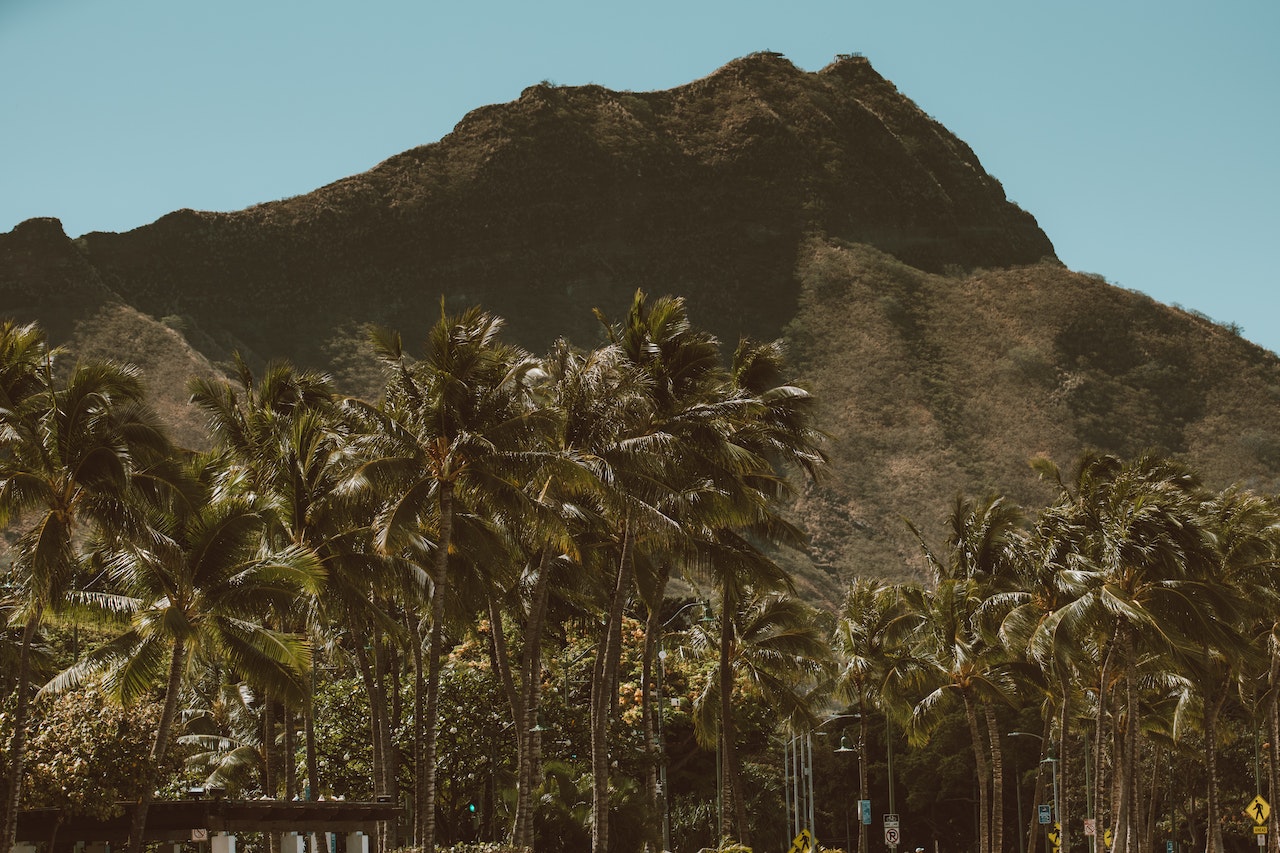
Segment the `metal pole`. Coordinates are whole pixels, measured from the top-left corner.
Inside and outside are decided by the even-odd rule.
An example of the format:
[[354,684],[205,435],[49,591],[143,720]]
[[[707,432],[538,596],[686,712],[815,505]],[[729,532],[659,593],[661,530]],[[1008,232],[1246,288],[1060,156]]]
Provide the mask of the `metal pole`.
[[667,651],[661,648],[658,653],[657,690],[658,709],[657,722],[657,732],[659,755],[659,792],[662,823],[663,851],[671,850],[670,835],[669,806],[667,788],[667,766],[664,735],[664,707],[665,701],[663,691],[664,667]]
[[[1091,754],[1092,750],[1086,741],[1084,760],[1085,781],[1086,817],[1090,819],[1094,818],[1093,807],[1093,795],[1091,777]],[[1089,839],[1089,847],[1090,853],[1097,853],[1097,827],[1095,822],[1095,832]]]
[[812,733],[808,733],[806,737],[806,745],[808,758],[807,767],[808,805],[807,817],[809,830],[814,837],[813,847],[817,849],[815,818],[815,805],[813,771]]
[[1021,830],[1023,826],[1022,782],[1018,768],[1017,750],[1013,750],[1015,777],[1016,801],[1019,848],[1019,853],[1025,853],[1025,841],[1024,834]]
[[[886,713],[887,770],[888,774],[888,793],[889,813],[897,815],[895,802],[893,760],[892,720]],[[889,845],[891,851],[897,852],[897,845]]]

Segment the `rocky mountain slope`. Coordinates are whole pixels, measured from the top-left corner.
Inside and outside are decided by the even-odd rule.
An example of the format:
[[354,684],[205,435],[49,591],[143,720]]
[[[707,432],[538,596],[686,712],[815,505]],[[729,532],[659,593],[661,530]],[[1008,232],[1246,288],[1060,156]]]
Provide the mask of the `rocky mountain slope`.
[[[349,392],[369,393],[377,376],[359,343],[364,323],[390,324],[414,340],[438,314],[441,297],[451,309],[479,304],[508,318],[512,337],[537,352],[560,334],[585,345],[598,339],[592,307],[621,314],[635,288],[687,297],[693,317],[732,344],[742,335],[789,338],[797,371],[822,396],[834,460],[830,475],[796,505],[814,536],[813,555],[794,559],[811,594],[831,600],[851,574],[909,574],[914,551],[902,517],[935,531],[953,493],[998,489],[1030,503],[1048,494],[1032,478],[1025,460],[1042,451],[1065,463],[1087,445],[1126,453],[1149,447],[1187,457],[1214,483],[1245,481],[1275,490],[1280,472],[1280,362],[1272,355],[1203,319],[1063,268],[1033,217],[1010,202],[970,149],[900,93],[861,57],[843,57],[815,74],[802,71],[774,53],[736,60],[708,77],[668,91],[639,93],[544,84],[528,88],[515,102],[475,109],[443,140],[395,156],[371,170],[301,196],[230,213],[179,211],[125,234],[93,233],[71,241],[53,220],[33,220],[0,237],[0,311],[45,321],[56,338],[143,362],[178,417],[179,377],[242,351],[255,361],[282,355],[331,370]],[[94,321],[105,313],[130,324]]]

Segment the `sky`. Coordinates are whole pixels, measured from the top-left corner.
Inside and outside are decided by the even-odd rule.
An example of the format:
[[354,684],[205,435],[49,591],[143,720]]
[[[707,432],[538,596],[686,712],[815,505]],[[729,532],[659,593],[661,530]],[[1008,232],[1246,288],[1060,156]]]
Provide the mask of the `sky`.
[[640,91],[671,88],[705,76],[736,57],[760,50],[778,51],[804,70],[817,71],[842,53],[863,53],[878,72],[970,146],[1011,199],[1035,216],[1067,266],[1241,327],[1246,338],[1280,352],[1280,155],[1280,4],[1274,0],[1072,0],[876,0],[643,0],[630,2],[550,0],[348,0],[0,0],[0,234],[31,216],[57,216],[68,234],[130,230],[179,208],[228,211],[303,193],[371,167],[400,151],[439,140],[472,108],[516,99],[524,88],[542,81]]

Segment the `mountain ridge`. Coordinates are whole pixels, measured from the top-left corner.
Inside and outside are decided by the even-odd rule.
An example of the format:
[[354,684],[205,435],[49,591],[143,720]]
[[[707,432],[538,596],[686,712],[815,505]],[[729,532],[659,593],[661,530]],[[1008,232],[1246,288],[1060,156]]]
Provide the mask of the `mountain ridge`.
[[[808,594],[832,602],[853,572],[896,576],[921,571],[917,546],[901,520],[908,517],[936,540],[948,495],[996,489],[1026,503],[1047,499],[1025,461],[1043,453],[1064,464],[1087,446],[1125,454],[1149,448],[1188,459],[1214,483],[1244,481],[1275,491],[1280,484],[1280,360],[1218,325],[1063,266],[1033,216],[1012,203],[972,150],[855,55],[807,73],[776,54],[758,53],[734,61],[700,80],[659,92],[616,92],[597,86],[531,85],[514,101],[474,109],[442,140],[394,155],[368,171],[294,197],[224,214],[181,210],[124,233],[93,232],[71,241],[53,220],[32,220],[0,236],[0,311],[53,322],[54,338],[103,351],[137,352],[136,340],[173,341],[171,362],[209,372],[239,351],[257,364],[279,356],[331,371],[348,393],[374,394],[378,370],[360,343],[366,323],[388,325],[417,341],[445,303],[451,311],[477,304],[508,319],[510,337],[537,353],[560,334],[583,346],[600,339],[592,308],[619,315],[636,289],[685,296],[692,318],[732,346],[740,336],[787,339],[798,375],[813,386],[834,439],[832,472],[793,506],[814,539],[812,555],[790,555]],[[81,321],[106,307],[131,313],[124,334]],[[182,397],[171,376],[162,382],[174,406]]]

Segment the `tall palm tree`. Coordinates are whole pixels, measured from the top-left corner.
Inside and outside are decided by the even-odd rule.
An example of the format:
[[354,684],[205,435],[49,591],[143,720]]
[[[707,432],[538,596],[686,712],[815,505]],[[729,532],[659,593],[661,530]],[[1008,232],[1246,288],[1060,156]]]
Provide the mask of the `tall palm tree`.
[[1002,752],[993,703],[1013,704],[1018,694],[1017,657],[999,641],[998,628],[1003,609],[999,594],[1017,587],[1022,512],[996,495],[978,502],[958,498],[949,517],[950,532],[943,556],[934,553],[916,531],[937,586],[927,595],[926,618],[922,626],[921,654],[931,675],[932,689],[915,707],[913,724],[924,733],[938,720],[938,713],[954,697],[959,697],[966,714],[975,760],[979,797],[979,836],[981,853],[1000,853],[1003,846],[1003,777]]
[[[341,491],[351,464],[347,431],[338,416],[333,387],[326,376],[297,368],[285,361],[270,363],[259,380],[237,355],[234,382],[197,380],[191,383],[192,401],[205,411],[220,452],[220,488],[252,492],[259,496],[269,513],[268,535],[278,548],[290,544],[310,548],[326,568],[325,595],[305,600],[304,612],[280,618],[303,619],[314,636],[355,621],[380,621],[381,614],[369,612],[368,591],[373,583],[387,583],[388,566],[361,546],[368,534]],[[316,799],[322,788],[317,762],[312,698],[309,692],[302,708],[308,796]],[[375,749],[379,777],[385,777],[381,749]],[[371,708],[380,709],[374,697],[369,698]]]
[[63,384],[55,380],[54,357],[38,327],[4,323],[0,333],[0,523],[21,519],[17,553],[10,570],[20,589],[23,632],[19,652],[14,732],[9,749],[7,795],[0,846],[5,852],[13,845],[21,788],[30,697],[30,648],[46,612],[57,609],[73,585],[79,564],[77,545],[82,532],[126,533],[143,527],[137,504],[141,496],[157,494],[163,483],[173,482],[168,441],[153,412],[145,404],[142,384],[135,369],[108,363],[79,363]]
[[388,379],[381,408],[348,400],[347,411],[366,431],[357,440],[357,450],[366,459],[352,479],[353,488],[386,500],[375,519],[376,545],[381,553],[406,557],[430,567],[431,593],[422,764],[417,771],[424,817],[419,843],[429,853],[434,849],[436,736],[439,682],[447,604],[450,597],[450,569],[457,518],[466,510],[499,524],[527,512],[528,498],[521,487],[534,463],[526,453],[528,436],[538,419],[521,402],[526,392],[526,379],[537,363],[525,352],[500,341],[501,319],[474,308],[452,317],[442,306],[441,317],[429,333],[421,360],[413,360],[405,351],[398,335],[381,331],[374,340],[379,355],[388,366]]
[[[1113,853],[1129,853],[1136,842],[1138,826],[1136,807],[1141,711],[1139,696],[1139,661],[1142,654],[1195,653],[1204,637],[1220,638],[1222,624],[1230,624],[1230,598],[1214,577],[1215,549],[1200,512],[1202,493],[1199,482],[1188,469],[1168,460],[1148,455],[1127,461],[1101,454],[1082,458],[1071,487],[1062,489],[1060,517],[1075,530],[1069,538],[1074,558],[1070,568],[1061,573],[1062,582],[1073,588],[1075,597],[1060,610],[1063,623],[1092,627],[1104,673],[1114,666],[1117,702],[1123,713],[1120,722]],[[1104,676],[1099,679],[1099,702],[1107,702],[1111,682]]]
[[[708,671],[695,702],[693,714],[697,739],[706,748],[720,747],[721,752],[735,750],[733,696],[724,696],[742,682],[747,690],[757,692],[780,719],[798,728],[810,728],[815,722],[810,704],[814,687],[820,680],[831,655],[814,612],[789,594],[745,588],[732,598],[736,609],[717,612],[714,621],[697,623],[684,634],[684,652],[695,658],[716,660],[715,668]],[[732,820],[738,840],[749,836],[744,804],[724,807],[723,817]],[[742,799],[741,780],[726,780],[725,795]],[[737,762],[725,762],[725,768],[740,773]],[[725,620],[734,623],[732,628],[723,627]]]
[[[868,783],[867,738],[872,708],[888,712],[885,702],[886,695],[895,692],[889,684],[897,676],[899,663],[910,654],[912,643],[922,620],[921,612],[908,607],[901,587],[883,581],[859,578],[851,584],[838,614],[832,649],[837,669],[833,687],[836,697],[857,709],[859,720],[857,750],[862,759],[859,763],[859,800],[867,799]],[[860,829],[858,853],[868,853],[867,829],[863,824]]]
[[105,589],[82,592],[84,599],[128,618],[126,629],[50,682],[46,691],[73,689],[90,679],[101,679],[105,694],[127,705],[159,685],[163,695],[163,707],[150,754],[150,764],[131,823],[130,850],[141,851],[147,813],[155,791],[159,765],[169,746],[180,690],[194,656],[220,660],[276,697],[294,700],[304,695],[303,676],[310,664],[310,648],[301,639],[263,628],[256,620],[265,605],[285,606],[299,594],[319,591],[324,570],[311,550],[294,544],[275,552],[264,549],[265,514],[243,498],[216,495],[207,487],[212,472],[204,466],[196,472],[203,488],[196,501],[174,500],[163,513],[154,513],[147,533],[104,545]]

